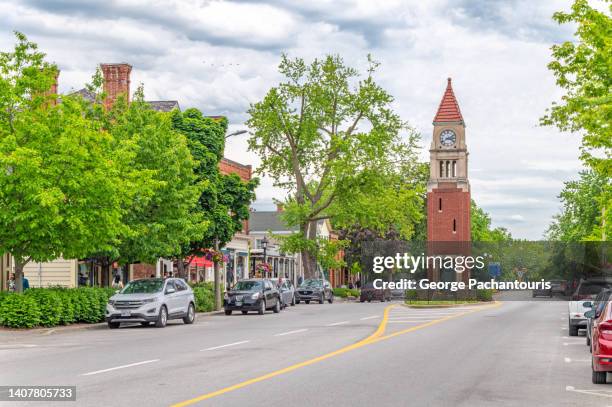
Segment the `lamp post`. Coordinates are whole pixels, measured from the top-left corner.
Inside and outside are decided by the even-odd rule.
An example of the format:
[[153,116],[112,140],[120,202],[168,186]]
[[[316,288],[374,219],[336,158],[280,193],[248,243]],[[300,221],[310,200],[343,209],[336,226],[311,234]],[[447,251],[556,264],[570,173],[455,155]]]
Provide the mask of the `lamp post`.
[[[261,242],[262,247],[263,251],[263,262],[266,263],[267,261],[267,246],[269,242],[266,236],[265,235]],[[266,274],[267,274],[267,271],[263,273]],[[263,277],[267,277],[267,275],[266,275]]]

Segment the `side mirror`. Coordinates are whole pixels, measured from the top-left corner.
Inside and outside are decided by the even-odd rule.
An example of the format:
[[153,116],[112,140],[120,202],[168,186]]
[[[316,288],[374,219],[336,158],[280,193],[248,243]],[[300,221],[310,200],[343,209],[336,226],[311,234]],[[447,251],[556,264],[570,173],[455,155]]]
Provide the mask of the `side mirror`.
[[171,288],[167,288],[165,292],[166,295],[171,294],[176,292],[176,290],[175,289],[170,287]]
[[593,303],[591,301],[587,301],[582,303],[583,307],[587,308],[591,308],[593,307]]
[[590,311],[585,312],[584,316],[587,318],[594,318],[595,316],[595,312],[594,310],[590,310]]

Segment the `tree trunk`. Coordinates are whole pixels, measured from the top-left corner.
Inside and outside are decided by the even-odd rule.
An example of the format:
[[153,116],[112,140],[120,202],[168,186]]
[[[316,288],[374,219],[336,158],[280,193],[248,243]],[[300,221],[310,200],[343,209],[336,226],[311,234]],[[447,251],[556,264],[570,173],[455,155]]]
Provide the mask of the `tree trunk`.
[[185,276],[185,269],[183,259],[178,259],[177,263],[178,271],[178,276],[185,279],[186,281],[190,280]]
[[[305,249],[301,251],[301,256],[302,262],[304,269],[304,279],[310,279],[317,278],[317,266],[316,255]],[[306,225],[302,227],[304,235],[307,240],[316,241],[316,221],[309,221]]]
[[23,280],[24,274],[23,270],[26,263],[22,261],[18,261],[15,257],[15,269],[14,273],[15,277],[15,292],[19,293],[23,292]]
[[[219,262],[214,261],[214,283],[215,305],[215,310],[220,310],[222,305],[221,300],[220,274]],[[219,244],[217,239],[215,239],[215,249],[218,253],[219,249]]]

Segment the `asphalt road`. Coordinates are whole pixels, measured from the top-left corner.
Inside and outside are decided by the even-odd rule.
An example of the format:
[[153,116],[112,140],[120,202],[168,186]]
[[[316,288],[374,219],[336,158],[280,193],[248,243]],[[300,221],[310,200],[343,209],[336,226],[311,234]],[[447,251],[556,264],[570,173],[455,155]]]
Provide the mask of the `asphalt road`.
[[[450,309],[409,309],[398,303],[346,303],[298,305],[278,314],[220,315],[200,316],[195,325],[187,326],[174,321],[164,329],[135,326],[112,331],[104,328],[25,332],[0,331],[0,385],[76,385],[78,401],[50,405],[107,406],[169,406],[173,405],[238,406],[284,405],[291,406],[329,405],[334,406],[532,406],[612,406],[612,385],[591,385],[589,353],[582,336],[575,338],[567,337],[567,302],[539,300],[535,301],[503,301],[494,305],[462,307]],[[5,403],[1,405],[40,406],[45,403]]]

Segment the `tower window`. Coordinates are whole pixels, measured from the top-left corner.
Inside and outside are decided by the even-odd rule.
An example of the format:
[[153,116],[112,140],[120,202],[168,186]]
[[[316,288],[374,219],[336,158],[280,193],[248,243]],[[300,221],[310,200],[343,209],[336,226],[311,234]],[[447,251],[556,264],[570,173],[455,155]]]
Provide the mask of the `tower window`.
[[450,162],[448,161],[446,161],[446,172],[445,176],[448,177],[450,176]]
[[442,198],[439,198],[439,209],[438,209],[441,213],[442,209]]
[[453,219],[453,233],[456,233],[456,219]]
[[444,177],[444,162],[442,161],[440,161],[440,168],[439,175],[441,178]]
[[457,176],[456,173],[457,175],[457,163],[456,161],[452,161],[452,176],[453,178]]

